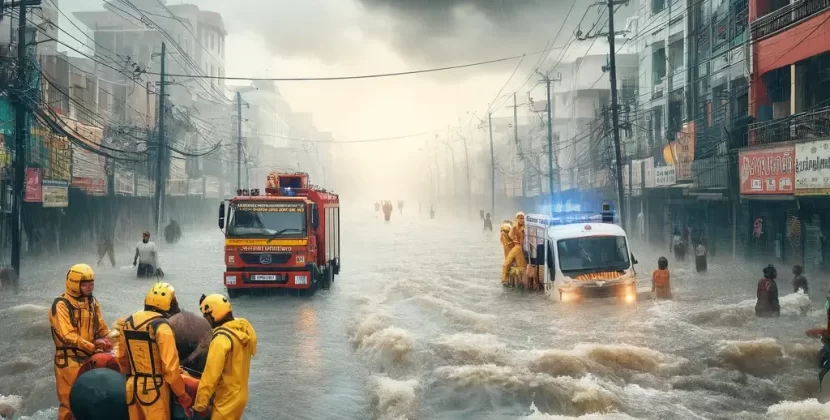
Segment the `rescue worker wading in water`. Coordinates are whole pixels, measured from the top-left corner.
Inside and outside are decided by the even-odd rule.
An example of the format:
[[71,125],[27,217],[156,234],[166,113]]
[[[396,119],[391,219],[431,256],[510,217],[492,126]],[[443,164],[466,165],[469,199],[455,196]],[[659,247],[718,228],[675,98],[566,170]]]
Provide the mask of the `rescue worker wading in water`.
[[514,225],[511,230],[510,235],[513,245],[509,253],[505,259],[502,272],[501,281],[503,286],[508,286],[508,273],[511,266],[515,263],[516,267],[523,273],[527,265],[522,246],[523,246],[525,233],[524,234],[525,214],[522,212],[518,212],[516,216]]
[[94,271],[88,264],[78,264],[71,267],[66,276],[64,293],[54,300],[49,313],[49,320],[55,348],[54,366],[56,387],[59,403],[58,420],[69,420],[73,419],[69,404],[70,392],[81,366],[97,351],[111,351],[111,346],[107,336],[109,331],[98,303],[92,294],[94,287]]
[[126,394],[130,420],[167,420],[171,418],[170,408],[171,392],[175,395],[176,400],[184,409],[187,415],[191,415],[192,399],[186,392],[175,341],[174,333],[168,323],[168,319],[180,311],[173,286],[167,283],[156,283],[144,298],[144,311],[138,311],[125,319],[122,333],[118,340],[116,359],[122,372],[127,375]]
[[227,298],[219,294],[202,295],[199,305],[202,313],[213,329],[213,336],[209,348],[205,367],[200,380],[193,409],[203,417],[210,402],[211,396],[215,396],[212,406],[211,420],[241,420],[248,400],[248,384],[251,359],[256,353],[257,339],[254,329],[248,321],[242,318],[234,318],[231,305]]

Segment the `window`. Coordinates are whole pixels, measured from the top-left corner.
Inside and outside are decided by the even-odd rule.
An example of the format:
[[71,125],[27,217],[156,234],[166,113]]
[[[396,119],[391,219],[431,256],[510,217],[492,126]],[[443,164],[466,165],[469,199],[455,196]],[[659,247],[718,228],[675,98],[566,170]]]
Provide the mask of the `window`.
[[669,57],[670,67],[669,71],[673,73],[678,70],[682,71],[684,66],[684,41],[682,38],[672,43],[669,46]]
[[652,65],[653,83],[656,84],[660,83],[666,75],[666,48],[661,46],[652,52]]
[[665,9],[667,1],[672,1],[670,0],[651,0],[651,2],[652,14],[656,14],[659,13]]
[[566,239],[557,241],[557,251],[561,272],[566,275],[585,274],[593,272],[624,270],[630,268],[630,257],[625,238],[621,236],[594,236],[578,238]]
[[234,208],[228,228],[227,237],[259,237],[263,238],[302,237],[306,236],[306,227],[305,206],[301,203],[289,203],[245,201],[237,204]]

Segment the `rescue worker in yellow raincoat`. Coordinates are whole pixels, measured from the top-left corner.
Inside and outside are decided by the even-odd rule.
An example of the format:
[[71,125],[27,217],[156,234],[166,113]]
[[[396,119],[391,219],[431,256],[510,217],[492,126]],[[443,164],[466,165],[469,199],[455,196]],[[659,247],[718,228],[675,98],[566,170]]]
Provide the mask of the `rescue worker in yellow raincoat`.
[[[514,244],[510,234],[512,229],[512,227],[509,221],[505,221],[500,227],[500,242],[503,248],[505,262],[507,262],[507,258],[510,252],[513,248]],[[502,284],[506,286],[507,282],[506,276],[503,276],[501,280]]]
[[248,386],[251,358],[256,354],[257,338],[253,327],[245,318],[234,318],[231,305],[227,298],[219,294],[212,294],[207,296],[203,295],[200,300],[200,310],[213,329],[213,336],[208,351],[206,365],[200,380],[193,409],[204,417],[212,396],[216,395],[212,405],[211,420],[241,420],[248,400]]
[[510,232],[510,238],[513,242],[513,246],[505,259],[501,277],[502,285],[508,285],[508,273],[511,266],[515,263],[516,266],[523,274],[527,265],[527,263],[524,255],[523,246],[525,233],[524,230],[525,216],[523,212],[518,212],[516,216],[515,222]]
[[58,420],[69,420],[73,418],[69,405],[69,395],[82,364],[97,351],[110,351],[111,345],[107,337],[109,330],[105,321],[99,304],[92,294],[94,289],[94,271],[88,264],[76,264],[69,269],[65,281],[65,292],[54,300],[49,313],[52,337],[55,345],[54,368],[57,393],[59,403]]
[[187,414],[191,415],[192,399],[186,392],[173,332],[167,320],[180,311],[173,286],[167,283],[156,283],[146,295],[144,302],[144,310],[136,312],[125,319],[122,332],[118,339],[116,358],[122,372],[127,375],[126,394],[130,420],[170,420],[171,392]]

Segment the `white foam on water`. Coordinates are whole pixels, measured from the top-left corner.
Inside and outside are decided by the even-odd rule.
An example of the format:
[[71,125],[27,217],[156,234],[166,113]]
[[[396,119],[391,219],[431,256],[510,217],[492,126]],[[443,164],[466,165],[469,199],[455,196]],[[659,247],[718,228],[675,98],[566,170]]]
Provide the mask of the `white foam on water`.
[[418,407],[419,398],[417,393],[419,384],[417,380],[413,379],[403,380],[397,380],[384,376],[373,376],[373,389],[372,398],[374,417],[378,420],[407,420],[412,418]]
[[459,334],[445,335],[440,337],[433,342],[433,347],[440,356],[448,361],[463,364],[490,364],[503,365],[508,364],[511,360],[511,353],[506,344],[500,341],[497,336],[490,334],[458,333]]
[[821,404],[815,399],[809,399],[807,400],[793,402],[789,401],[776,404],[768,408],[767,413],[767,418],[771,420],[825,420],[830,419],[830,403]]
[[369,335],[360,343],[360,349],[369,353],[375,359],[388,367],[392,365],[407,363],[411,361],[414,346],[414,342],[408,331],[395,327],[388,327]]

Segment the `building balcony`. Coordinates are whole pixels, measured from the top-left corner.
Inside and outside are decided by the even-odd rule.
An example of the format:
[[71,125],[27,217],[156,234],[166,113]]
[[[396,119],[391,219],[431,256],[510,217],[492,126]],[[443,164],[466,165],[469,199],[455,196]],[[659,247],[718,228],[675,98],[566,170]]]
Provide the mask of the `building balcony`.
[[786,29],[810,18],[826,10],[830,9],[830,0],[799,0],[756,19],[751,24],[752,39],[758,40],[769,36]]
[[728,176],[729,160],[728,156],[716,156],[692,161],[692,170],[694,174],[694,183],[696,188],[705,189],[724,189],[728,187]]
[[769,121],[757,122],[749,125],[748,136],[748,142],[750,146],[801,140],[817,139],[830,137],[830,106],[813,109],[786,117]]

